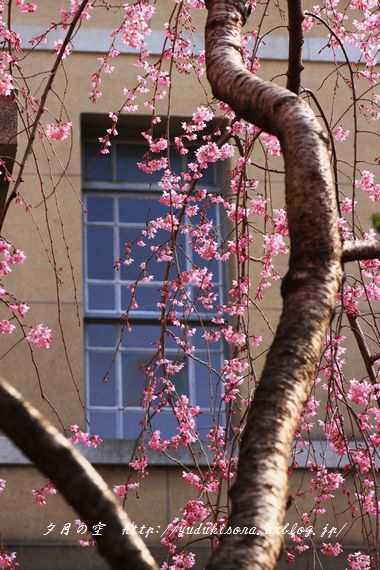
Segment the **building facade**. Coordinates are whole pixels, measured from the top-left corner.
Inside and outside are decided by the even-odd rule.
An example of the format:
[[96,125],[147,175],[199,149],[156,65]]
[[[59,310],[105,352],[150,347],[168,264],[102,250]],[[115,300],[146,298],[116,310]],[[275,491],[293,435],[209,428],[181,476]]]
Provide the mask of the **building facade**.
[[[134,249],[135,263],[115,268],[109,261],[125,256],[124,244],[138,242],[148,220],[165,211],[157,199],[162,191],[155,176],[147,176],[136,164],[143,160],[147,145],[140,133],[150,127],[151,110],[142,104],[137,112],[120,114],[118,132],[109,154],[99,154],[99,139],[110,125],[109,113],[120,108],[123,90],[136,83],[136,50],[120,42],[116,47],[121,51],[112,74],[102,76],[102,95],[94,105],[88,95],[101,58],[112,43],[111,32],[120,23],[120,9],[109,7],[106,20],[104,10],[93,8],[90,21],[84,22],[72,42],[72,52],[54,81],[54,92],[49,96],[47,124],[62,110],[62,97],[72,126],[70,137],[55,144],[41,138],[26,165],[21,189],[22,205],[13,206],[5,221],[4,238],[24,249],[28,259],[23,267],[15,269],[8,282],[20,298],[31,306],[30,318],[51,327],[54,341],[48,351],[35,351],[32,361],[28,344],[22,341],[7,354],[15,339],[4,338],[2,374],[57,427],[61,421],[66,429],[75,424],[86,431],[89,427],[105,441],[98,449],[82,448],[110,486],[124,484],[144,414],[139,403],[145,380],[141,368],[154,353],[153,344],[160,332],[160,311],[155,297],[164,277],[165,264],[151,261],[154,280],[142,284],[135,296],[139,308],[131,309],[129,322],[135,333],[126,340],[123,331],[126,322],[119,317],[134,303],[133,287],[147,253]],[[47,482],[7,438],[0,436],[0,478],[7,480],[7,488],[0,498],[0,537],[7,550],[17,550],[20,565],[28,569],[105,568],[105,564],[92,549],[78,547],[77,516],[59,496],[48,496],[45,506],[35,506],[31,489],[42,489]],[[190,453],[179,446],[173,460],[153,450],[148,451],[150,477],[142,481],[140,492],[128,495],[127,510],[132,521],[156,529],[146,540],[158,556],[164,553],[159,537],[189,498],[197,496],[183,485],[182,471],[194,463]],[[196,418],[196,429],[206,434],[211,425],[210,390],[204,388],[205,373],[213,390],[214,403],[224,412],[221,389],[212,370],[219,370],[231,349],[221,340],[208,349],[202,337],[202,325],[212,326],[213,311],[202,312],[202,306],[190,320],[197,339],[195,359],[188,360],[168,338],[167,356],[174,355],[184,366],[175,381],[175,388],[204,412]],[[336,62],[320,27],[305,38],[303,83],[318,95],[321,106],[329,109],[335,81],[329,79]],[[171,140],[180,135],[182,123],[190,119],[194,110],[211,96],[206,80],[175,71],[171,99]],[[273,10],[267,17],[264,30],[277,29],[262,42],[259,52],[263,78],[285,80],[287,49],[286,26],[279,11]],[[47,41],[23,52],[22,56],[28,63],[29,82],[37,96],[42,92],[39,73],[52,66],[54,42],[63,37],[57,29],[47,36]],[[49,22],[55,19],[59,8],[46,0],[41,0],[33,17],[20,12],[12,24],[27,47],[29,41],[43,33]],[[174,2],[160,0],[153,32],[147,39],[151,62],[157,61],[166,38],[161,24],[169,18]],[[213,283],[221,300],[230,289],[235,270],[213,261]],[[281,312],[279,284],[274,282],[261,308],[274,328]],[[227,187],[224,165],[209,169],[202,182],[209,194]],[[152,419],[152,430],[160,429],[162,438],[171,438],[176,428],[172,414],[161,413]],[[271,198],[274,208],[283,206],[283,177],[279,169],[271,174]],[[297,493],[307,475],[307,456],[297,458],[298,467],[292,474],[292,490]],[[183,237],[179,262],[181,269],[191,268],[194,258],[187,237]],[[203,44],[204,10],[193,11],[197,30],[194,40],[201,55]],[[355,525],[345,537],[347,552],[361,548],[360,529]],[[22,156],[26,143],[27,111],[19,122],[18,156]],[[270,338],[270,330],[251,308],[256,335]],[[192,157],[188,155],[173,155],[172,172],[183,171]],[[316,437],[315,444],[331,469],[338,467],[323,442]],[[334,94],[337,116],[344,113],[349,103],[348,94]],[[347,357],[353,376],[363,377],[362,364],[351,353]],[[323,568],[345,568],[345,559],[323,558]],[[368,221],[375,210],[368,202],[359,205],[361,217]],[[208,553],[207,544],[196,545],[199,569]],[[267,189],[267,173],[257,168],[254,175]],[[168,100],[157,106],[165,124]],[[350,521],[349,513],[343,512],[337,517],[342,527]],[[288,521],[299,520],[295,508],[289,509]],[[222,213],[215,209],[214,225],[222,224]],[[306,569],[306,554],[293,567]],[[331,82],[331,89],[318,90],[323,80]],[[207,454],[197,459],[201,468],[207,465]],[[260,371],[264,358],[259,353],[255,365]],[[370,136],[361,143],[370,151],[372,140]],[[200,364],[210,358],[211,372]],[[350,160],[350,149],[342,150],[342,157]],[[159,245],[162,236],[158,234],[152,245]],[[340,190],[349,192],[350,180]],[[279,272],[286,267],[286,260],[279,264]]]

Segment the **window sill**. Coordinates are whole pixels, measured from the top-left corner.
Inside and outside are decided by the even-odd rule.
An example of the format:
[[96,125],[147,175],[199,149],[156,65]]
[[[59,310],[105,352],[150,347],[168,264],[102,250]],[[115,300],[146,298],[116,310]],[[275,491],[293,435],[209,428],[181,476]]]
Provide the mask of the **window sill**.
[[[98,449],[88,448],[82,445],[75,446],[76,449],[94,465],[110,465],[127,466],[130,462],[132,453],[135,447],[135,440],[105,440]],[[180,448],[175,452],[169,452],[170,458],[161,453],[146,447],[146,453],[149,465],[154,466],[171,466],[173,467],[190,466],[194,464],[192,455],[188,449]],[[15,446],[11,440],[4,436],[0,436],[0,465],[32,465],[31,461]],[[206,466],[212,458],[212,454],[207,449],[205,444],[203,453],[199,446],[196,452],[199,465]],[[206,451],[208,457],[204,456]]]
[[[136,442],[132,440],[105,440],[98,449],[87,448],[81,445],[75,447],[94,465],[128,466]],[[146,447],[146,453],[148,460],[148,464],[152,466],[178,467],[194,465],[193,457],[188,449],[180,448],[175,452],[170,452],[168,457],[161,453]],[[314,449],[318,465],[324,465],[330,469],[342,468],[347,463],[348,459],[346,455],[339,457],[333,454],[326,441],[320,440],[313,440],[312,444]],[[0,436],[0,465],[32,465],[31,461],[23,455],[21,451],[6,436]],[[196,447],[196,457],[200,466],[206,466],[213,460],[213,454],[207,450],[206,441],[201,451],[200,446]],[[305,452],[296,456],[297,469],[307,469],[310,457],[306,449]],[[380,468],[380,458],[375,458],[375,467]]]

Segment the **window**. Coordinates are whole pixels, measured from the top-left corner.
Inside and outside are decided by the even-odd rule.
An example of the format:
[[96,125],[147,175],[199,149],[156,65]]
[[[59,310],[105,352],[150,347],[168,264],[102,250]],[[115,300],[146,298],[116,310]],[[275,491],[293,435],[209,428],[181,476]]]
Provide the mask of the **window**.
[[[130,138],[126,141],[121,139],[113,143],[110,154],[99,156],[99,142],[84,138],[83,153],[83,193],[86,213],[84,227],[86,398],[88,415],[93,431],[104,438],[135,439],[140,433],[139,421],[145,417],[140,402],[146,379],[141,367],[150,361],[156,352],[154,345],[160,337],[160,291],[167,263],[158,262],[151,248],[162,244],[168,237],[168,232],[158,231],[154,239],[147,240],[147,247],[139,247],[136,243],[150,220],[167,214],[169,209],[158,201],[162,191],[157,183],[163,174],[147,175],[137,167],[147,148]],[[223,350],[222,341],[206,346],[203,327],[212,328],[211,319],[216,314],[208,312],[196,298],[195,288],[189,285],[187,294],[193,298],[196,311],[187,321],[186,326],[196,329],[192,340],[196,352],[189,358],[168,333],[166,341],[166,358],[185,364],[182,370],[172,378],[177,393],[187,395],[191,403],[199,405],[202,412],[196,419],[196,429],[202,434],[209,430],[212,424],[211,409],[221,403],[221,386],[217,372],[222,367]],[[179,243],[178,260],[181,270],[189,270],[198,263],[205,264],[192,250],[188,236],[182,235]],[[140,264],[148,259],[147,271],[154,279],[138,285],[134,296],[138,306],[129,311],[129,322],[133,331],[127,334],[121,316],[130,306],[132,293],[130,288],[142,274]],[[151,423],[153,429],[159,429],[163,438],[176,435],[176,422],[173,414],[164,412],[154,416]],[[222,303],[222,270],[220,262],[212,261],[213,284]],[[210,170],[201,182],[209,192],[217,190],[217,170]],[[118,269],[114,264],[124,253],[126,244],[135,243],[130,256],[135,260],[129,265],[121,264]],[[171,168],[178,173],[186,168],[186,157],[172,154]],[[213,214],[213,225],[220,226],[219,211]]]

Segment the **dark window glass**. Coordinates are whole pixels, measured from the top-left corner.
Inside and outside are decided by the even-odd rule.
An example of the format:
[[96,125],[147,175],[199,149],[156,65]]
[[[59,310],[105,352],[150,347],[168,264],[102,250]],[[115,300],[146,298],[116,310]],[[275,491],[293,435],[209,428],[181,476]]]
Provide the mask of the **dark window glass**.
[[109,352],[97,352],[89,351],[89,358],[90,390],[90,395],[89,402],[91,406],[116,406],[115,372],[115,368],[112,363],[113,359],[113,354]]
[[90,419],[91,429],[93,433],[99,435],[104,439],[112,439],[116,438],[116,414],[113,412],[103,412],[91,411],[90,415]]
[[84,179],[90,181],[112,181],[112,168],[111,153],[107,154],[101,154],[100,151],[101,145],[98,143],[86,143],[84,154]]
[[88,341],[88,346],[95,347],[116,347],[116,340],[117,328],[115,325],[102,323],[103,324],[88,324],[86,328]]
[[86,204],[87,216],[87,222],[113,222],[113,198],[97,197],[92,196],[87,198]]
[[114,262],[113,229],[105,227],[97,227],[89,226],[87,229],[87,277],[90,279],[113,279],[114,275],[114,271],[113,266]]
[[88,284],[88,306],[89,310],[94,310],[98,311],[107,310],[115,310],[115,298],[114,300],[115,293],[113,285],[97,285]]

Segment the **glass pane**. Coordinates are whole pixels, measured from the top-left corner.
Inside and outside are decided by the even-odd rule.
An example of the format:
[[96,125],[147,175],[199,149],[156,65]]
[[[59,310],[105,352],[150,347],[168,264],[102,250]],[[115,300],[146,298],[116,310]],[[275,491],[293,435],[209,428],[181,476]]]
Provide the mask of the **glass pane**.
[[167,214],[169,210],[166,206],[159,203],[159,196],[157,193],[151,195],[147,194],[145,198],[129,197],[131,198],[119,198],[119,221],[122,223],[126,223],[141,224],[144,228],[148,221]]
[[172,412],[161,412],[153,417],[151,421],[152,431],[160,430],[160,437],[163,439],[169,439],[174,436],[178,434],[177,427],[178,427],[178,423]]
[[94,434],[99,435],[104,439],[116,439],[116,420],[117,412],[98,412],[90,411],[90,420],[91,428]]
[[[161,301],[161,294],[157,286],[138,285],[134,298],[138,305],[137,311],[159,312],[161,310],[157,307],[157,303]],[[126,287],[122,287],[121,294],[122,310],[125,311],[127,310],[130,304],[132,294]]]
[[86,231],[87,243],[87,277],[90,279],[114,279],[114,271],[113,267],[114,263],[113,242],[113,228],[97,227],[87,227]]
[[173,172],[178,175],[182,173],[180,172],[186,171],[186,157],[183,155],[181,155],[173,150],[171,150],[170,159],[170,167],[172,171]]
[[[159,325],[133,324],[131,332],[125,332],[123,336],[122,348],[152,348],[153,344],[157,344],[159,342],[161,334],[161,326]],[[165,337],[165,347],[171,349],[179,348],[178,347],[173,339],[167,334]]]
[[123,388],[123,405],[126,406],[139,407],[141,398],[145,387],[145,379],[144,366],[148,364],[153,355],[138,353],[122,354],[122,366]]
[[[187,361],[183,369],[174,375],[169,377],[174,385],[176,391],[178,395],[184,395],[189,396],[189,373],[188,375],[189,365]],[[183,357],[182,359],[177,357],[173,359],[179,363],[183,362]],[[169,360],[171,355],[168,355]]]
[[104,197],[97,197],[89,196],[86,201],[87,219],[88,222],[92,222],[96,221],[103,222],[113,222],[113,199]]
[[115,310],[114,291],[114,285],[94,285],[88,284],[88,306],[89,310]]
[[89,375],[90,379],[89,392],[89,404],[93,406],[116,406],[115,374],[115,364],[111,364],[115,355],[111,352],[106,352],[104,353],[89,351]]
[[[148,184],[150,183],[159,181],[164,173],[164,169],[148,174],[138,168],[137,164],[146,161],[146,157],[144,157],[148,150],[148,145],[117,144],[117,181],[143,182]],[[150,158],[158,158],[162,155],[155,153]]]
[[[204,440],[209,433],[214,424],[213,423],[213,418],[211,412],[204,412],[196,417],[196,428],[200,435],[200,440]],[[223,426],[225,422],[224,414],[216,415],[215,416],[217,419],[216,423]]]
[[117,329],[114,325],[108,324],[90,324],[86,326],[88,346],[97,347],[116,347],[116,335]]
[[[185,395],[189,397],[189,376],[188,372],[189,368],[185,358],[182,351],[178,352],[179,351],[174,352],[168,351],[166,354],[166,358],[172,362],[177,364],[181,364],[185,361],[185,366],[181,370],[175,374],[169,374],[169,379],[174,386],[176,392],[178,396]],[[156,378],[159,379],[164,376],[164,371],[163,366],[159,366],[156,372]],[[159,390],[162,386],[162,383],[160,381],[158,386]]]
[[135,440],[140,434],[141,430],[141,425],[138,423],[143,420],[146,415],[142,412],[136,412],[128,411],[123,413],[123,437],[126,439],[131,439]]
[[94,180],[105,181],[112,181],[111,153],[107,154],[101,154],[100,151],[101,145],[98,143],[86,143],[84,149],[84,178],[90,181]]
[[136,243],[141,234],[141,230],[137,229],[120,228],[120,241],[121,249],[120,256],[124,251],[125,243],[130,244],[134,242],[130,256],[134,260],[131,265],[122,264],[121,269],[121,279],[124,280],[134,281],[140,276],[141,272],[140,263],[147,262],[146,269],[148,274],[153,276],[155,281],[162,281],[165,274],[166,266],[166,262],[157,263],[155,257],[150,248],[154,245],[159,245],[170,238],[169,233],[159,231],[154,239],[149,240],[145,239],[146,247],[139,247]]
[[[210,408],[210,406],[214,407],[219,405],[221,401],[221,395],[222,383],[218,382],[218,378],[217,374],[211,371],[208,366],[208,359],[204,357],[205,365],[195,361],[194,362],[195,388],[196,392],[196,403],[201,407]],[[218,372],[220,372],[220,355],[211,355],[210,359],[211,367]]]

